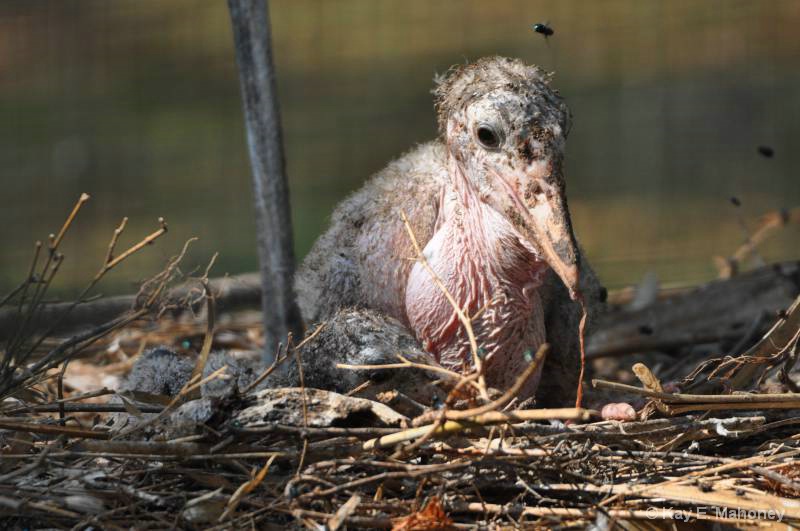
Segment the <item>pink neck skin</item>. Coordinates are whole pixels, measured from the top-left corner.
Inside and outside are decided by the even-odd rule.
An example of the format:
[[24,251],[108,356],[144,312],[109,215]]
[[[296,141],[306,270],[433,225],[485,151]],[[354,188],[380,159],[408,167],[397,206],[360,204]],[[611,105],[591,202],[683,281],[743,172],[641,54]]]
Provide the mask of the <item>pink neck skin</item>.
[[[543,315],[537,291],[548,266],[534,255],[535,251],[523,242],[520,235],[507,219],[480,200],[477,192],[452,159],[450,163],[451,186],[444,188],[440,201],[440,214],[434,234],[423,251],[428,263],[469,317],[477,315],[472,322],[478,345],[485,357],[485,375],[490,386],[508,388],[528,363],[524,359],[526,351],[534,352],[545,341]],[[449,368],[465,371],[471,366],[471,357],[467,335],[452,307],[422,264],[416,263],[411,271],[406,289],[405,305],[408,321],[426,350],[435,355],[438,361]],[[538,375],[530,381],[524,394],[530,397],[538,384]]]

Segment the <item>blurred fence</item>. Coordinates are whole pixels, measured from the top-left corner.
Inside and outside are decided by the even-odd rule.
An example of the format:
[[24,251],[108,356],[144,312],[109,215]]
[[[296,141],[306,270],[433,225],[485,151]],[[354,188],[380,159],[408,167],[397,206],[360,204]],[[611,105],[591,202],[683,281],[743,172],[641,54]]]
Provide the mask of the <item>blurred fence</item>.
[[[763,210],[799,204],[800,136],[800,3],[793,1],[520,1],[272,0],[271,7],[299,257],[323,228],[334,204],[392,158],[436,135],[430,92],[432,77],[452,64],[490,54],[517,56],[556,72],[555,83],[572,108],[575,121],[568,148],[568,188],[578,237],[610,286],[634,282],[649,269],[666,281],[695,281],[713,276],[712,255],[730,253],[744,237],[737,215],[749,222]],[[119,217],[130,216],[130,234],[148,231],[162,215],[171,223],[169,236],[115,275],[107,291],[125,291],[154,271],[191,236],[200,236],[189,261],[203,264],[213,251],[221,251],[217,274],[255,269],[255,256],[248,167],[226,3],[201,0],[43,0],[34,2],[5,0],[0,11],[0,293],[14,284],[26,270],[33,241],[55,230],[81,191],[94,196],[68,238],[61,293],[68,293],[95,269]],[[769,260],[797,256],[797,228],[776,237],[762,252]],[[531,24],[548,21],[557,33],[547,41],[531,31]],[[755,149],[763,143],[775,149],[774,159],[763,158]],[[727,201],[732,195],[742,200],[739,210]]]

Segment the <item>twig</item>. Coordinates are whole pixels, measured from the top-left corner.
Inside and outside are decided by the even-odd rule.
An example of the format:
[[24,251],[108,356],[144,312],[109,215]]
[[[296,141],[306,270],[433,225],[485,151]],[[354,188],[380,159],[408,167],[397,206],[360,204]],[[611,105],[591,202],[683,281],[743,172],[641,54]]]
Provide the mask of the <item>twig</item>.
[[252,382],[242,391],[242,395],[247,395],[257,387],[262,382],[283,362],[289,357],[286,355],[281,355],[282,346],[279,343],[278,348],[278,352],[274,357],[271,365],[265,370]]
[[355,511],[361,502],[361,497],[354,493],[337,511],[335,515],[328,520],[327,525],[327,529],[331,531],[337,531]]
[[[508,412],[492,411],[459,420],[449,420],[436,430],[435,436],[453,432],[458,432],[472,427],[476,425],[480,426],[503,423],[511,423],[542,420],[565,420],[584,421],[589,419],[593,412],[585,409],[565,408],[553,409],[516,410]],[[386,448],[402,442],[415,439],[424,435],[431,429],[431,425],[424,425],[366,441],[362,446],[362,450],[371,450],[375,448]]]
[[385,472],[372,476],[355,480],[318,492],[306,494],[300,497],[303,499],[309,499],[317,497],[326,497],[336,493],[351,489],[355,487],[396,478],[415,478],[437,473],[441,473],[449,470],[453,470],[470,466],[470,462],[466,460],[459,460],[454,462],[438,465],[431,465],[417,468],[417,470],[396,472]]
[[[787,408],[794,404],[800,404],[800,394],[792,393],[760,394],[753,393],[722,395],[691,394],[659,392],[624,384],[595,379],[591,381],[593,386],[599,389],[606,389],[659,399],[669,404],[681,405],[688,404],[701,404],[705,405],[716,404],[734,405],[739,404],[782,404]],[[796,405],[792,407],[800,407]]]
[[[292,337],[290,332],[287,342],[287,352],[292,349],[294,352],[298,371],[302,402],[303,424],[304,428],[308,428],[308,412],[307,395],[304,380],[304,375],[300,350],[292,347]],[[299,475],[304,463],[308,447],[308,437],[303,437],[303,446],[295,475]]]
[[[85,404],[69,404],[62,402],[57,403],[38,405],[33,405],[9,411],[8,414],[16,412],[28,411],[41,413],[52,412],[75,413],[98,413],[127,412],[128,410],[125,406],[118,404],[97,404],[93,403]],[[164,407],[145,405],[138,406],[142,413],[158,413],[162,411]]]
[[82,193],[78,201],[62,226],[57,236],[50,242],[50,249],[54,250],[58,248],[64,236],[74,220],[82,206],[91,198],[87,193]]
[[255,490],[265,477],[276,456],[272,455],[267,460],[265,464],[258,473],[253,476],[250,480],[244,483],[232,494],[227,503],[225,509],[217,521],[222,522],[228,518],[230,514],[234,512],[242,500],[245,495]]
[[771,211],[763,216],[758,227],[753,234],[749,236],[743,244],[727,259],[719,258],[715,259],[719,273],[720,278],[729,278],[738,273],[742,263],[757,250],[758,247],[773,233],[778,229],[783,227],[791,223],[800,223],[800,206],[787,210]]
[[227,366],[224,365],[218,369],[199,381],[197,376],[189,380],[181,390],[159,414],[146,420],[142,421],[135,425],[116,434],[112,439],[118,439],[129,436],[135,432],[160,421],[182,404],[186,400],[191,396],[193,391],[200,388],[205,384],[219,377],[225,373]]
[[[533,359],[511,387],[504,392],[502,396],[491,402],[478,407],[466,410],[450,410],[444,412],[445,418],[449,420],[460,420],[472,418],[485,413],[498,410],[507,404],[518,395],[519,391],[539,367],[544,359],[549,348],[549,344],[544,343],[538,349]],[[424,422],[432,414],[427,414],[415,419],[415,423],[419,420]]]
[[[73,303],[65,309],[63,314],[56,319],[55,321],[27,351],[23,356],[23,360],[30,356],[39,346],[39,345],[57,329],[60,323],[72,310],[76,306],[82,302],[86,296],[97,284],[104,276],[107,272],[140,249],[154,241],[166,232],[167,227],[162,217],[158,219],[162,227],[157,231],[147,236],[142,240],[128,249],[119,256],[110,262],[105,262],[101,267],[95,276],[83,290]],[[116,230],[112,239],[118,238]],[[36,308],[38,305],[34,302],[31,307]]]
[[582,315],[579,324],[578,330],[579,338],[580,360],[580,368],[577,387],[576,396],[575,407],[578,408],[582,407],[583,389],[583,384],[586,361],[585,338],[585,330],[588,314],[584,296],[580,293],[576,294],[582,310]]
[[[106,273],[133,254],[144,247],[152,243],[158,238],[167,232],[167,225],[164,218],[158,218],[160,228],[156,231],[148,235],[140,241],[129,248],[115,258],[105,263],[103,268],[97,274],[95,278],[98,280]],[[113,243],[119,236],[116,230],[112,239]],[[111,252],[114,247],[110,247]]]
[[207,303],[206,322],[206,330],[203,344],[190,378],[198,378],[203,374],[213,343],[215,323],[215,301],[213,293],[210,289],[207,278],[202,278],[200,281],[203,287]]
[[[401,354],[397,352],[396,356],[402,361],[400,363],[388,364],[367,364],[361,365],[353,364],[337,363],[336,367],[341,369],[352,370],[373,370],[396,369],[401,369],[412,368],[434,372],[442,374],[451,379],[456,380],[460,380],[464,376],[456,372],[440,366],[426,364],[410,361]],[[477,390],[479,385],[474,382],[470,382]]]
[[104,432],[89,430],[67,426],[41,424],[35,423],[16,422],[3,420],[0,420],[0,429],[21,431],[23,432],[62,435],[66,435],[70,437],[74,437],[94,439],[109,439],[109,434]]
[[106,257],[104,263],[108,264],[113,260],[114,256],[114,250],[119,238],[124,230],[128,221],[128,217],[123,217],[123,218],[120,224],[114,232],[108,246]]
[[419,261],[429,274],[432,280],[447,299],[463,326],[466,332],[470,346],[474,369],[479,374],[478,381],[481,395],[484,399],[489,400],[489,398],[483,374],[482,360],[478,354],[478,348],[476,338],[473,330],[471,321],[464,311],[430,265],[421,248],[405,213],[401,212],[400,214],[406,230]]
[[24,467],[18,468],[0,476],[0,484],[3,484],[16,477],[25,475],[35,470],[41,466],[45,459],[55,446],[63,441],[58,439],[52,443],[47,445],[37,456],[34,462]]
[[[15,288],[0,300],[0,309],[11,300],[19,293],[26,289],[29,286],[33,279],[33,275],[41,247],[41,242],[37,241],[35,245],[35,251],[31,266],[28,274],[24,281],[22,282]],[[25,298],[22,296],[21,300]]]

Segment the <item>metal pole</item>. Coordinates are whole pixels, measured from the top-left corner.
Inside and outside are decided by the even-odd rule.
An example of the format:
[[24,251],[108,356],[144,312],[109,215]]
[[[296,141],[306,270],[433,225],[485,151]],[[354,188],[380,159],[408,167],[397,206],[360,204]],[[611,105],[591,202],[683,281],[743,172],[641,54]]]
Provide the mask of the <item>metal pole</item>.
[[285,339],[290,330],[297,338],[302,332],[302,321],[293,290],[294,256],[290,210],[275,74],[271,51],[271,37],[267,0],[228,0],[243,101],[243,109],[253,178],[259,263],[260,267],[265,344],[264,363],[271,363],[276,345]]

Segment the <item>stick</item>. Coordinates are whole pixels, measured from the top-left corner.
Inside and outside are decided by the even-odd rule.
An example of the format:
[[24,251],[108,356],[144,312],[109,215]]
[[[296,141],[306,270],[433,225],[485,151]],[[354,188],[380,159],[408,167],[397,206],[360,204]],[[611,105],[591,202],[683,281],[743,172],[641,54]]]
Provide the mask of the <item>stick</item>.
[[[551,409],[517,410],[508,412],[492,411],[476,415],[472,417],[459,420],[448,420],[435,430],[434,435],[441,435],[471,428],[477,425],[487,425],[559,419],[564,420],[585,421],[591,416],[592,411],[584,409],[566,408]],[[401,442],[412,440],[425,435],[431,430],[431,425],[425,425],[369,440],[362,444],[362,450],[369,450],[390,447]]]
[[484,399],[488,400],[488,393],[486,390],[485,379],[483,373],[482,361],[478,353],[478,348],[476,339],[470,319],[459,305],[453,296],[429,264],[423,252],[404,212],[400,213],[406,230],[416,254],[417,259],[423,266],[429,274],[432,280],[448,301],[457,317],[463,326],[467,335],[469,343],[475,372],[478,374],[478,383],[481,394]]
[[[497,399],[493,401],[478,407],[466,410],[452,410],[444,412],[444,417],[448,420],[461,420],[468,419],[479,416],[483,414],[498,410],[507,404],[518,395],[520,389],[541,365],[549,348],[549,343],[544,343],[539,348],[533,359],[526,369],[519,376],[513,385],[505,391],[503,395]],[[422,419],[429,419],[427,414],[415,419],[415,423]],[[435,411],[431,415],[437,415],[440,413]],[[581,408],[575,408],[576,411]]]
[[[137,295],[120,295],[83,302],[76,306],[74,302],[42,303],[39,317],[31,322],[30,329],[37,332],[52,326],[56,319],[61,319],[54,331],[55,334],[64,335],[73,333],[97,326],[126,313],[136,304]],[[215,295],[217,312],[221,313],[260,307],[261,300],[258,274],[248,273],[234,276],[209,279],[210,289]],[[0,337],[9,337],[18,325],[18,317],[17,308],[2,308],[0,312]],[[184,299],[197,290],[196,281],[191,281],[173,288],[166,293],[166,299],[175,301]],[[187,308],[198,312],[201,308],[201,304],[193,303]],[[182,308],[177,308],[172,314],[180,314]],[[66,310],[72,307],[72,311],[66,315]]]

